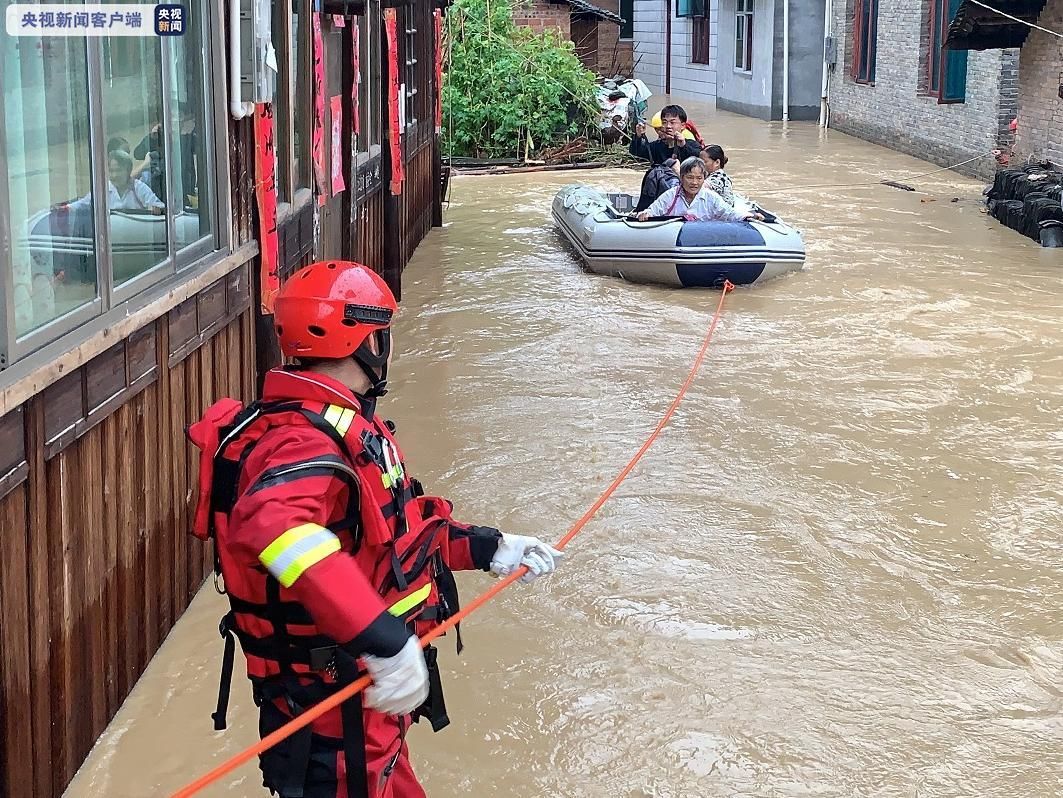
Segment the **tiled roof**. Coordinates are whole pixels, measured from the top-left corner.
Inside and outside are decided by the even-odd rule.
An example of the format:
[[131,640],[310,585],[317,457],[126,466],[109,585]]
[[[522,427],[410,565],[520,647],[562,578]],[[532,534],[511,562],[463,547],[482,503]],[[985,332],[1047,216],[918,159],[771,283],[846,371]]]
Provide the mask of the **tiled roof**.
[[567,0],[567,4],[571,7],[573,14],[591,16],[620,25],[624,22],[623,18],[613,12],[594,5],[586,0]]

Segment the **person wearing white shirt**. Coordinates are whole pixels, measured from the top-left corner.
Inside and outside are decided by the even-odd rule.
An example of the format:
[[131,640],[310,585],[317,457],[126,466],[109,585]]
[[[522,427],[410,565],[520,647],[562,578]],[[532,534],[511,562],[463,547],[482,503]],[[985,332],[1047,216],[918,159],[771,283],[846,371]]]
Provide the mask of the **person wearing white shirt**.
[[690,157],[683,161],[680,167],[680,185],[667,191],[659,197],[645,210],[638,214],[638,220],[643,221],[653,216],[683,216],[689,221],[741,221],[764,218],[758,213],[739,211],[726,203],[720,195],[705,185],[706,175],[704,164],[699,157]]
[[[109,177],[107,203],[108,211],[123,210],[147,210],[155,214],[162,214],[165,207],[163,203],[146,183],[132,178],[133,158],[124,150],[113,150],[108,157],[108,171]],[[91,193],[68,204],[73,208],[83,208],[91,205],[92,197]]]

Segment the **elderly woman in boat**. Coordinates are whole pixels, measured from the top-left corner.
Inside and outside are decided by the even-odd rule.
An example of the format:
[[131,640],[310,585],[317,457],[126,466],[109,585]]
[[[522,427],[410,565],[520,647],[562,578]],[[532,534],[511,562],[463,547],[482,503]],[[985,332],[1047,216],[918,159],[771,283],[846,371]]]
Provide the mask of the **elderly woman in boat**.
[[687,157],[680,166],[680,184],[661,195],[645,210],[638,214],[638,220],[642,221],[655,216],[682,216],[689,221],[743,221],[763,218],[759,213],[740,211],[728,204],[714,191],[705,184],[706,174],[705,166],[699,157]]

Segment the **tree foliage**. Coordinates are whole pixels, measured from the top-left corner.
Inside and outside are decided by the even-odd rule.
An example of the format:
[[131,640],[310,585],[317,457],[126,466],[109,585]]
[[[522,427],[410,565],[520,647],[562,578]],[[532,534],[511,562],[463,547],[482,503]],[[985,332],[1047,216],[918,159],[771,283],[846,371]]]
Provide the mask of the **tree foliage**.
[[450,58],[444,84],[444,151],[457,156],[482,157],[525,157],[586,131],[596,119],[595,76],[581,65],[571,41],[563,41],[557,29],[540,33],[513,24],[511,0],[458,0],[446,11]]

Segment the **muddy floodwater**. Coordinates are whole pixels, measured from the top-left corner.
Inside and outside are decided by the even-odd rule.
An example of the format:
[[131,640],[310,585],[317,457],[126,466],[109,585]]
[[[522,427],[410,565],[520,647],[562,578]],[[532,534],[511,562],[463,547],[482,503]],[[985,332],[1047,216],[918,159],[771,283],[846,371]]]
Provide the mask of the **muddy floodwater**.
[[[1063,257],[1005,229],[980,211],[981,183],[946,172],[915,182],[917,193],[880,186],[808,187],[911,177],[934,166],[810,125],[780,126],[720,113],[697,117],[700,129],[727,148],[736,188],[803,229],[809,252],[805,271],[731,294],[702,371],[670,427],[579,538],[554,579],[513,588],[463,625],[466,652],[458,659],[449,638],[441,646],[452,726],[439,735],[418,727],[411,735],[414,764],[431,797],[708,798],[739,796],[1038,797],[1063,796]],[[554,229],[548,212],[555,190],[572,181],[635,191],[638,173],[612,170],[454,179],[445,228],[433,231],[406,272],[391,391],[381,409],[397,422],[411,473],[454,502],[461,519],[557,540],[584,512],[651,431],[685,377],[720,296],[716,291],[648,288],[582,272]],[[163,796],[257,738],[246,681],[238,672],[228,733],[211,730],[221,652],[216,623],[224,605],[208,584],[167,641],[67,793],[69,798]],[[242,768],[201,794],[228,798],[263,795],[255,766]],[[461,576],[466,598],[486,587],[490,577]]]

